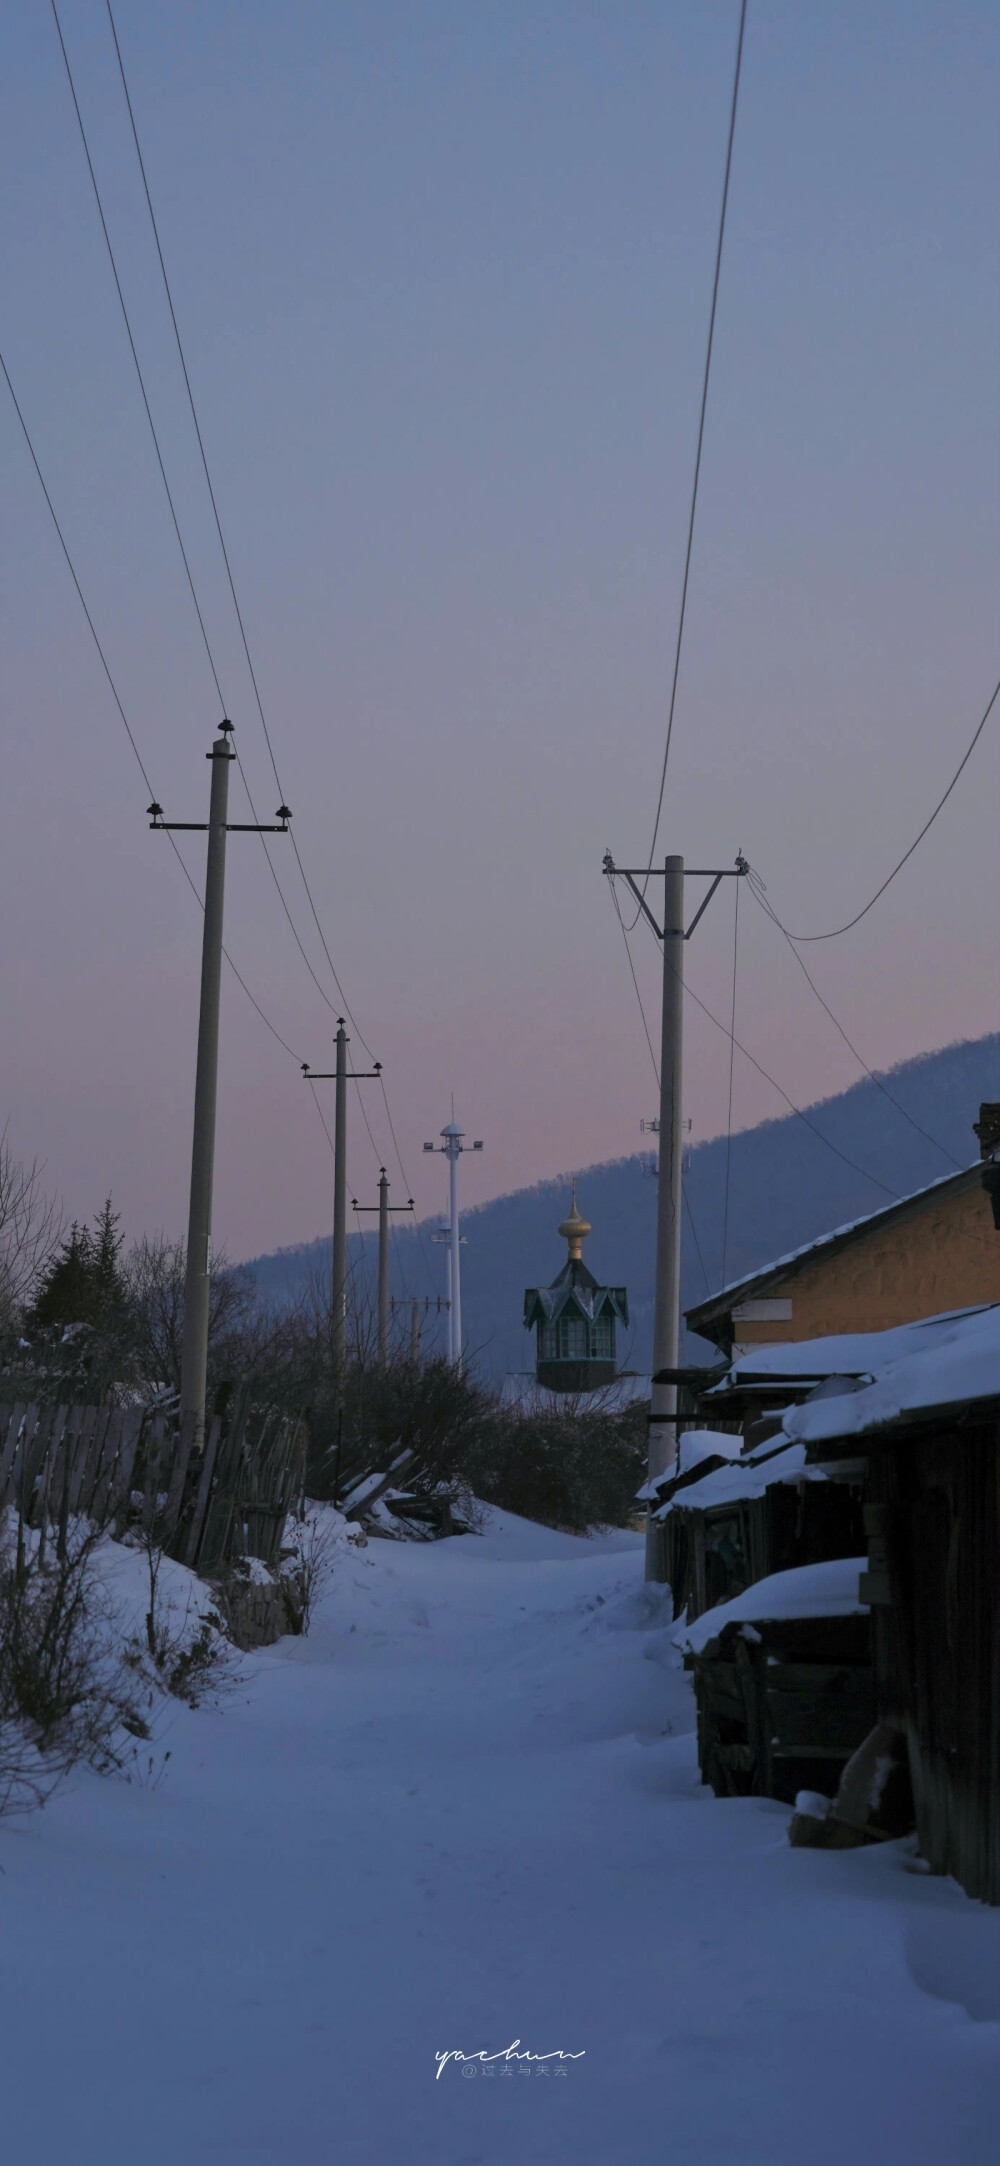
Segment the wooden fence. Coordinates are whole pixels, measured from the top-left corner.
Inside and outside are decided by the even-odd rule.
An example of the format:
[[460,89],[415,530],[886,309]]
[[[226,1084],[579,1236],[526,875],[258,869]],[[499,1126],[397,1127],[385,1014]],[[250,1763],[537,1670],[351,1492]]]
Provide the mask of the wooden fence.
[[301,1492],[305,1454],[305,1423],[254,1402],[247,1385],[225,1394],[209,1424],[203,1454],[195,1456],[175,1413],[144,1406],[113,1407],[0,1403],[0,1512],[13,1506],[28,1525],[57,1527],[59,1548],[64,1549],[69,1521],[79,1513],[102,1524],[127,1521],[133,1503],[156,1498],[155,1525],[166,1551],[209,1577],[240,1557],[256,1557],[272,1566],[277,1560],[285,1520]]

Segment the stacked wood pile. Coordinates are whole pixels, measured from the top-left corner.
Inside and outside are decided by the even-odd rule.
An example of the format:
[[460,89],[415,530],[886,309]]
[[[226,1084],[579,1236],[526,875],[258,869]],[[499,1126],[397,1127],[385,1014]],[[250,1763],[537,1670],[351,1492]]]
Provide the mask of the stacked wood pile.
[[697,1703],[698,1751],[702,1779],[718,1796],[761,1795],[792,1803],[800,1789],[836,1792],[842,1770],[875,1722],[875,1689],[869,1616],[860,1615],[754,1621],[751,1626],[730,1620],[701,1653],[685,1655],[685,1666],[693,1671]]
[[385,1469],[370,1469],[354,1482],[338,1506],[345,1518],[362,1526],[366,1533],[376,1537],[430,1541],[470,1531],[469,1523],[455,1507],[453,1498],[443,1485],[433,1488],[402,1488],[397,1485],[414,1460],[414,1450],[407,1448],[396,1452]]

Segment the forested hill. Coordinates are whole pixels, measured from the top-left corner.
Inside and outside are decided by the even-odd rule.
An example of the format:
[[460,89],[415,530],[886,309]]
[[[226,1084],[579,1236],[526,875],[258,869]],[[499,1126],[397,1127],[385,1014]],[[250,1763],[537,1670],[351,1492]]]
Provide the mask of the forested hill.
[[[807,1109],[812,1128],[792,1114],[733,1137],[726,1277],[734,1278],[890,1200],[885,1191],[903,1196],[951,1170],[951,1159],[969,1165],[978,1154],[972,1128],[981,1099],[1000,1099],[1000,1035],[955,1044],[900,1065],[879,1079],[927,1136],[920,1134],[869,1079]],[[463,1217],[463,1309],[467,1342],[492,1374],[521,1369],[531,1361],[531,1345],[521,1326],[523,1289],[553,1279],[566,1253],[554,1231],[569,1202],[569,1176],[563,1176],[472,1209]],[[579,1205],[594,1226],[586,1259],[601,1281],[627,1285],[633,1318],[629,1365],[642,1369],[649,1365],[656,1186],[640,1156],[596,1165],[577,1173]],[[695,1145],[687,1161],[682,1296],[687,1307],[721,1284],[726,1139]],[[393,1259],[393,1292],[398,1296],[444,1292],[444,1254],[427,1240],[434,1221],[396,1232]],[[317,1272],[329,1269],[329,1241],[324,1239],[256,1259],[253,1266],[262,1294],[279,1302],[295,1296]],[[356,1236],[351,1243],[353,1265],[374,1272],[374,1237],[369,1235],[364,1263]],[[703,1340],[690,1341],[694,1358],[706,1351]]]

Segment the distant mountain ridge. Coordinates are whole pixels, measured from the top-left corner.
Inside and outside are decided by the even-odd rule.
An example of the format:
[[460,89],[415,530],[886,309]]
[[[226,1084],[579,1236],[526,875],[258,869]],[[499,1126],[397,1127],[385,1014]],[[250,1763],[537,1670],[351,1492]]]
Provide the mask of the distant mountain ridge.
[[[913,1128],[875,1082],[867,1080],[805,1109],[818,1135],[794,1114],[765,1122],[732,1138],[726,1280],[733,1280],[898,1196],[906,1195],[979,1154],[972,1128],[982,1099],[1000,1099],[1000,1034],[991,1034],[903,1062],[878,1079],[919,1126]],[[494,1376],[530,1366],[533,1346],[521,1326],[524,1287],[551,1282],[565,1257],[555,1229],[569,1202],[569,1174],[478,1206],[463,1215],[462,1295],[466,1340],[484,1369]],[[587,1261],[601,1282],[627,1285],[632,1318],[628,1366],[647,1370],[650,1361],[656,1190],[647,1155],[590,1166],[576,1174],[581,1209],[595,1228],[587,1244]],[[726,1138],[695,1145],[687,1158],[681,1294],[686,1307],[721,1285]],[[396,1299],[444,1293],[444,1255],[428,1241],[438,1217],[394,1233],[391,1280]],[[262,1295],[277,1302],[294,1299],[315,1275],[329,1273],[329,1239],[321,1239],[255,1259],[250,1265]],[[374,1237],[349,1243],[354,1269],[374,1273]],[[432,1312],[425,1326],[433,1344],[443,1343],[438,1319]],[[705,1341],[688,1339],[692,1358],[705,1354]]]

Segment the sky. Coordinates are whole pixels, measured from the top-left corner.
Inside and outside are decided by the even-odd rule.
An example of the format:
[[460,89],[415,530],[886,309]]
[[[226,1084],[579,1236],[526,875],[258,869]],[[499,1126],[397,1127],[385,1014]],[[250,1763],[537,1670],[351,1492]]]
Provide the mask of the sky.
[[[382,1060],[402,1171],[377,1085],[359,1084],[348,1138],[350,1192],[372,1204],[380,1159],[422,1213],[445,1204],[444,1165],[421,1150],[455,1111],[484,1148],[463,1170],[467,1202],[638,1148],[657,1085],[601,857],[646,861],[663,754],[735,52],[737,8],[710,0],[388,5],[118,3],[116,20],[208,458],[277,766],[326,940],[354,1018],[352,1057]],[[821,931],[855,914],[914,837],[964,752],[998,675],[997,136],[1000,24],[985,4],[802,6],[750,0],[685,636],[660,844],[699,866],[749,858],[793,932]],[[41,1158],[69,1213],[90,1217],[110,1189],[128,1232],[184,1230],[199,979],[200,914],[165,837],[147,831],[147,792],[101,669],[4,385],[0,381],[0,593],[5,771],[0,963],[4,1114],[16,1151]],[[2,352],[154,793],[174,819],[206,817],[209,747],[221,711],[181,564],[111,277],[50,8],[13,0],[0,19]],[[226,944],[283,1047],[228,972],[223,993],[214,1237],[236,1258],[317,1235],[331,1218],[331,1153],[298,1062],[326,1069],[341,1006],[287,839],[272,860],[325,1000],[304,966],[258,840],[231,837]],[[996,713],[953,796],[916,857],[854,933],[804,951],[820,992],[872,1068],[996,1027],[999,1006],[996,842],[1000,718]],[[154,416],[228,712],[261,818],[278,802],[201,472],[102,0],[60,0],[60,14]],[[735,946],[737,1035],[799,1105],[847,1086],[861,1070],[745,885]],[[695,1141],[727,1127],[728,1038],[688,1003],[684,1095]],[[725,883],[685,952],[690,985],[721,1021],[733,999],[734,883]],[[736,1055],[733,1126],[785,1111],[782,1098]],[[634,966],[655,1043],[659,958],[640,928]],[[198,882],[203,839],[178,838]]]

